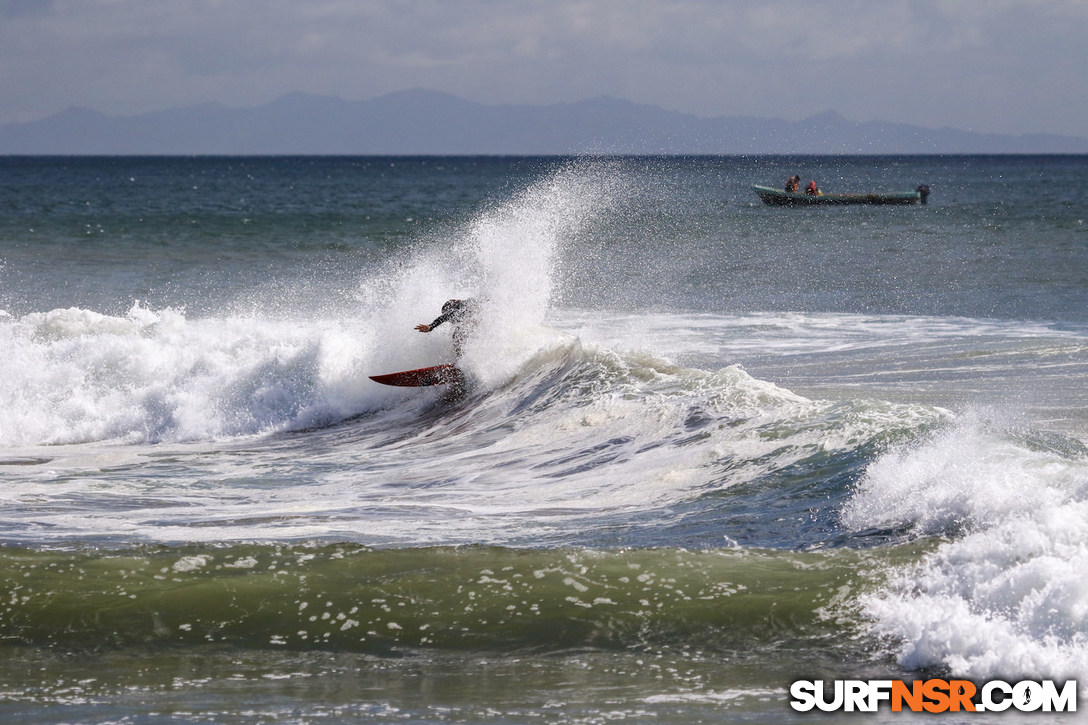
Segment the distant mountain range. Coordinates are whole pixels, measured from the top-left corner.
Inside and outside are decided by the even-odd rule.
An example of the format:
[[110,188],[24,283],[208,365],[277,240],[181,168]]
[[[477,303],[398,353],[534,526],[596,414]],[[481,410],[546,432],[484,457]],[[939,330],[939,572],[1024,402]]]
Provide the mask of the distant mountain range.
[[237,109],[213,103],[124,117],[111,117],[86,108],[72,108],[38,121],[0,126],[0,154],[208,155],[477,155],[658,154],[877,154],[1088,153],[1088,139],[1045,134],[1017,136],[977,133],[949,128],[933,129],[888,122],[853,123],[831,110],[800,121],[746,117],[703,118],[608,97],[548,106],[484,105],[435,91],[408,90],[360,102],[294,92],[260,107]]

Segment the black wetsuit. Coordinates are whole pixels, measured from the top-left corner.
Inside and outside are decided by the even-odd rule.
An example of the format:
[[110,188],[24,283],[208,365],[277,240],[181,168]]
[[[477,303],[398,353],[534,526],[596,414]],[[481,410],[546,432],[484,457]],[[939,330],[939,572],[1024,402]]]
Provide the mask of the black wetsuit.
[[450,322],[456,325],[453,333],[454,353],[456,357],[460,358],[463,352],[465,342],[475,326],[474,316],[477,311],[477,302],[471,298],[466,300],[452,300],[443,305],[443,314],[437,318],[430,324],[429,329],[433,330],[438,326],[446,322]]
[[450,322],[459,323],[464,321],[473,313],[474,303],[470,300],[452,300],[444,306],[443,314],[434,320],[429,326],[431,330],[440,325],[446,322]]

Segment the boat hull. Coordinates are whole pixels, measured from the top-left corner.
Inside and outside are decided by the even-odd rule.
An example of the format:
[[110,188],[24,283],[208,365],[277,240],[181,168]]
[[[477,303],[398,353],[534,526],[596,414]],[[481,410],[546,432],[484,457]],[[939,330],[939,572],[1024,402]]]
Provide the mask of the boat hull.
[[920,203],[922,199],[921,193],[917,191],[808,195],[810,194],[789,192],[764,186],[754,185],[751,187],[765,204],[777,206],[853,205],[907,205]]

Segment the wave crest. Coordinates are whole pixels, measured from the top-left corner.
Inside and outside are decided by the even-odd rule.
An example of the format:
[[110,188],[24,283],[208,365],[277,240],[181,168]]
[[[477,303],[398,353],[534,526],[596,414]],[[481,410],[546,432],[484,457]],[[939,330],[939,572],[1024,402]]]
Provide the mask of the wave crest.
[[1001,431],[970,414],[928,441],[888,454],[871,465],[854,498],[844,507],[843,520],[853,528],[896,528],[920,536],[940,536],[943,542],[918,562],[896,570],[885,588],[861,600],[877,631],[894,639],[900,663],[909,668],[948,667],[957,675],[975,678],[1080,678],[1088,668],[1088,506],[1088,451],[1075,439],[1030,437]]

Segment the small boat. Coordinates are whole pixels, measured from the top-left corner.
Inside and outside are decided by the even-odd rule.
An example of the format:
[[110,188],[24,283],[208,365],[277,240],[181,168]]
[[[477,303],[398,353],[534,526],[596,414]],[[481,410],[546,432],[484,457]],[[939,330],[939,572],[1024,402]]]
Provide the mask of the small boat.
[[831,193],[814,195],[797,192],[789,192],[779,189],[757,185],[751,187],[765,204],[785,206],[863,204],[878,205],[901,205],[925,203],[924,196],[929,190],[922,191],[922,187],[914,191],[891,192],[847,193]]

